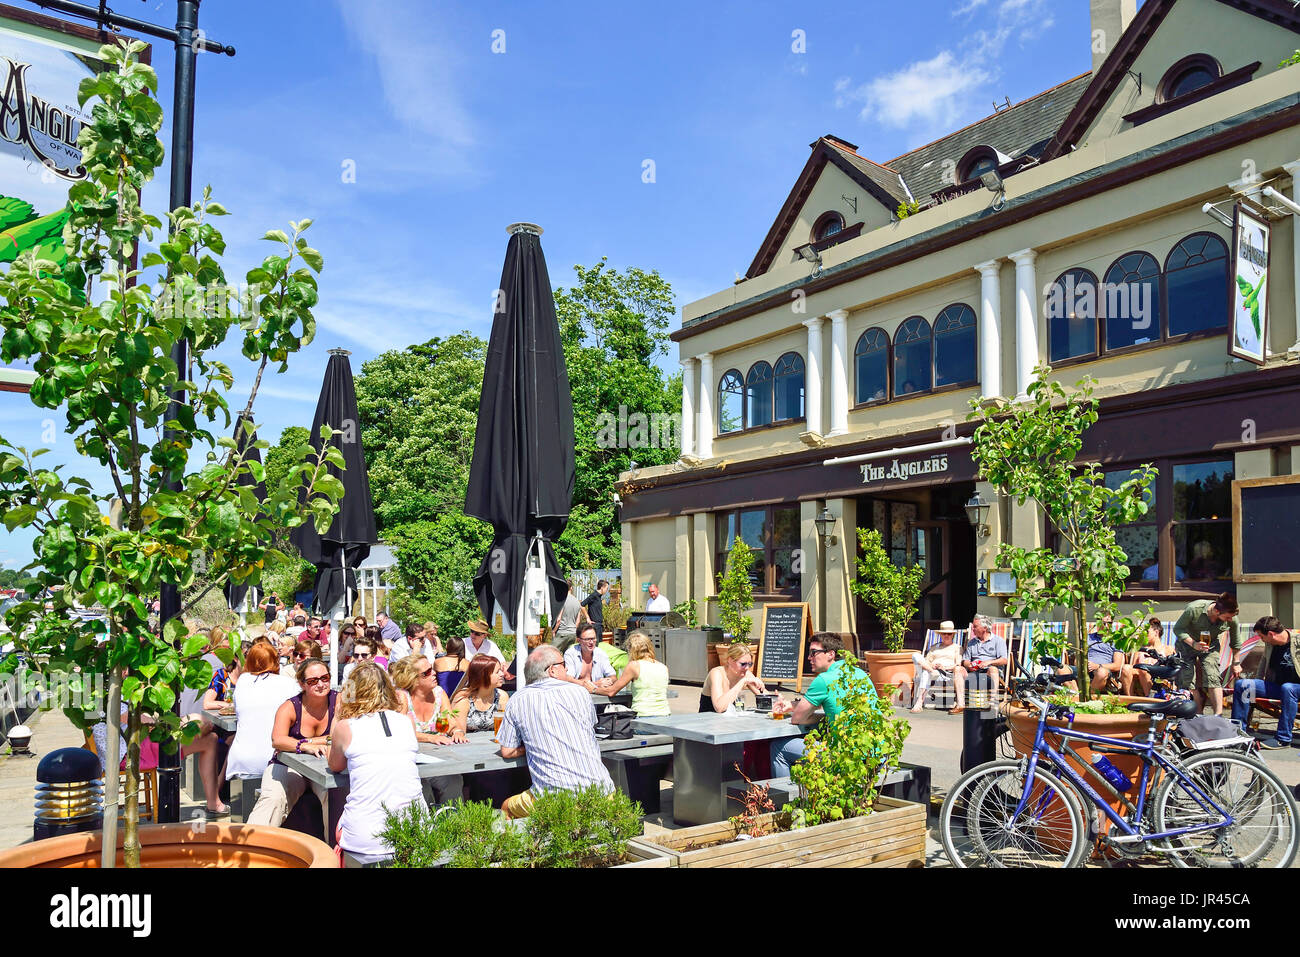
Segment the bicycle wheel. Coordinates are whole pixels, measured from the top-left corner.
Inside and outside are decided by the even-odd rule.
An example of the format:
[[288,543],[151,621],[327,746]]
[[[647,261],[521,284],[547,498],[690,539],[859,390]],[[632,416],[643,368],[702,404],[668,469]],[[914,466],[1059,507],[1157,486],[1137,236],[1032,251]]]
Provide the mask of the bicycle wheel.
[[[1170,856],[1178,867],[1247,867],[1288,868],[1296,856],[1300,833],[1297,829],[1297,807],[1290,793],[1274,773],[1255,760],[1232,752],[1219,751],[1193,756],[1182,764],[1187,776],[1233,817],[1232,825],[1168,839],[1169,845],[1180,850]],[[1164,781],[1154,799],[1156,828],[1159,832],[1206,823],[1215,812],[1206,810],[1183,782],[1172,774]]]
[[[1028,783],[1019,760],[989,762],[970,770],[953,786],[940,812],[940,830],[946,855],[958,867],[1007,867],[1026,868],[1073,867],[1079,865],[1087,846],[1083,816],[1073,786],[1037,768]],[[1015,813],[1028,784],[1029,797],[1019,815]]]

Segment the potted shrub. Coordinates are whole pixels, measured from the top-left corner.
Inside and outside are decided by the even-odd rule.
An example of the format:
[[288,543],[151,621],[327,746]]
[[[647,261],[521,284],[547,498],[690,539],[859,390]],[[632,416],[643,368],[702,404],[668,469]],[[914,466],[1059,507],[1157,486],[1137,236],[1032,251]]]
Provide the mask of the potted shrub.
[[[254,434],[253,404],[269,363],[283,373],[288,358],[312,340],[320,256],[302,236],[310,220],[265,234],[275,251],[246,274],[247,286],[238,292],[229,284],[219,259],[226,245],[212,221],[227,212],[205,192],[195,205],[170,212],[170,235],[136,262],[137,250],[162,224],[139,206],[138,195],[164,157],[157,134],[163,123],[154,70],[138,61],[143,42],[104,45],[99,53],[110,69],[81,81],[79,103],[95,97],[94,122],[83,127],[78,140],[87,177],[70,188],[62,264],[25,252],[0,278],[0,361],[29,361],[38,375],[30,394],[35,406],[60,412],[77,453],[113,483],[107,493],[87,480],[33,464],[38,455],[0,439],[0,508],[7,530],[31,529],[38,594],[51,593],[50,602],[22,601],[5,614],[18,646],[46,672],[107,678],[108,754],[119,751],[118,714],[126,708],[128,764],[121,857],[130,868],[143,862],[138,810],[140,743],[146,732],[170,751],[199,732],[196,721],[182,726],[172,707],[184,689],[202,689],[211,679],[203,635],[188,635],[183,619],[210,592],[228,582],[257,585],[269,559],[284,558],[272,547],[277,531],[312,518],[323,532],[335,513],[343,485],[326,467],[343,468],[342,453],[326,444],[316,456],[306,442],[299,446],[283,478],[259,500],[252,487],[266,478],[262,464],[248,460]],[[213,435],[229,428],[232,417],[226,397],[235,375],[215,354],[236,330],[243,355],[251,361],[249,397],[237,419],[238,439]],[[150,625],[147,603],[165,585],[174,586],[186,603],[158,634]],[[104,821],[104,866],[113,866],[117,834],[116,774],[112,774]],[[75,607],[102,607],[103,620],[81,622],[68,613]],[[183,375],[170,355],[187,342],[193,372]],[[83,729],[93,721],[81,706],[64,706],[70,720]],[[186,389],[174,418],[166,419],[174,392]],[[219,843],[228,825],[207,825],[206,833]],[[206,588],[194,588],[200,564],[206,566]],[[214,653],[228,664],[234,651],[225,646]],[[34,844],[23,849],[35,859],[42,851]]]
[[419,803],[389,817],[382,837],[394,850],[393,866],[401,868],[450,867],[562,868],[567,867],[668,866],[669,854],[635,840],[643,831],[641,807],[621,792],[604,793],[597,785],[582,791],[554,791],[538,796],[528,819],[509,821],[487,803],[457,802],[432,810]]
[[856,668],[851,653],[841,652],[846,667],[837,670],[834,689],[843,710],[808,734],[805,757],[792,767],[792,777],[800,789],[800,797],[784,811],[774,814],[765,807],[764,787],[752,784],[741,801],[740,813],[728,821],[675,830],[643,840],[672,852],[679,867],[826,866],[853,867],[882,866],[923,866],[927,809],[925,805],[877,796],[877,783],[897,766],[910,728],[907,721],[895,718],[891,704],[870,692],[869,678]]
[[867,651],[864,656],[868,671],[879,694],[889,697],[897,690],[903,677],[910,679],[913,667],[910,654],[902,651],[909,623],[915,615],[924,573],[922,566],[900,567],[895,565],[884,548],[880,531],[873,529],[858,529],[859,555],[856,561],[858,577],[850,583],[851,590],[873,609],[882,623],[886,651]]
[[[719,620],[724,633],[722,642],[710,646],[708,664],[710,668],[719,664],[719,655],[730,644],[746,642],[753,625],[753,620],[748,613],[753,607],[753,584],[749,573],[754,561],[752,549],[742,540],[737,537],[728,553],[725,571],[718,576],[719,584],[717,598],[719,609]],[[756,654],[758,649],[751,645],[751,650]]]

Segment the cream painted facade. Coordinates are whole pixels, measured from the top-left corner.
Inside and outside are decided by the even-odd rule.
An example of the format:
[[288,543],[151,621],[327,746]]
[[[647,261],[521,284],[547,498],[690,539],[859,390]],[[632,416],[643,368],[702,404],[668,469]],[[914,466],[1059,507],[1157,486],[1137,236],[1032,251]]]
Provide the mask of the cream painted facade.
[[[876,496],[868,482],[851,488],[841,476],[817,486],[821,461],[943,442],[969,434],[968,412],[975,397],[1022,395],[1035,366],[1050,360],[1045,288],[1068,269],[1088,269],[1099,278],[1125,253],[1144,251],[1166,272],[1171,251],[1186,237],[1209,232],[1231,247],[1231,231],[1201,211],[1207,201],[1230,213],[1236,183],[1249,173],[1300,200],[1299,66],[1277,66],[1300,45],[1296,32],[1218,0],[1149,0],[1138,17],[1162,16],[1145,41],[1115,50],[1143,78],[1141,95],[1125,69],[1113,91],[1088,89],[1097,114],[1076,132],[1072,150],[1005,175],[1005,205],[994,211],[994,194],[980,187],[894,222],[882,202],[849,216],[840,195],[861,185],[833,165],[824,165],[764,271],[683,308],[683,328],[675,334],[685,375],[682,462],[638,472],[635,493],[624,492],[624,575],[638,582],[652,575],[676,602],[690,597],[706,621],[714,621],[720,522],[740,510],[797,509],[798,597],[810,603],[818,630],[862,634],[848,583],[854,556],[854,529],[870,522],[857,512],[884,496],[916,525],[954,520],[950,491],[978,492],[992,504],[989,538],[974,538],[964,567],[979,574],[993,570],[998,543],[1041,544],[1046,530],[1041,514],[1003,499],[972,474],[942,487],[924,477]],[[1300,334],[1296,305],[1300,260],[1295,216],[1273,215],[1269,303],[1269,358],[1263,367],[1229,357],[1224,333],[1149,343],[1056,366],[1053,376],[1069,387],[1087,374],[1095,379],[1109,438],[1083,458],[1131,468],[1159,448],[1164,461],[1230,460],[1234,479],[1300,474],[1300,403],[1288,408],[1276,390],[1300,388]],[[903,321],[918,314],[932,324],[945,306],[966,303],[975,313],[976,380],[961,387],[859,405],[855,400],[854,345],[872,327],[893,339]],[[718,435],[719,382],[729,369],[745,371],[793,350],[805,361],[805,416],[783,424]],[[1180,59],[1199,52],[1216,58],[1225,76],[1260,61],[1247,81],[1135,125],[1122,117],[1153,104],[1162,78]],[[1280,582],[1235,585],[1246,623],[1268,612],[1300,624],[1300,586]],[[860,235],[823,249],[820,277],[795,252],[828,209],[865,223]],[[1158,615],[1171,618],[1206,589],[1178,583],[1183,568],[1174,543],[1163,546],[1178,566],[1163,591],[1134,587],[1132,596],[1156,600]],[[813,522],[824,507],[835,519],[836,544],[824,546]],[[1001,616],[1005,603],[997,597],[976,596],[975,609]],[[1253,408],[1259,408],[1258,435],[1246,438]],[[1172,520],[1157,533],[1174,541],[1180,526]],[[1104,65],[1091,81],[1096,86],[1108,75]]]

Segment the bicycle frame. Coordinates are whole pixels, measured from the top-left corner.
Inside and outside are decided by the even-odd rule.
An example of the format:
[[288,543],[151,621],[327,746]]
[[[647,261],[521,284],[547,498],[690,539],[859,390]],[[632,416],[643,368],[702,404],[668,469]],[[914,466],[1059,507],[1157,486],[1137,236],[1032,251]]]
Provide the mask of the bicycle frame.
[[[1126,836],[1139,841],[1158,840],[1197,832],[1221,829],[1234,823],[1234,819],[1182,771],[1181,766],[1166,759],[1157,748],[1154,734],[1148,736],[1147,742],[1135,743],[1077,731],[1070,728],[1047,728],[1048,708],[1041,707],[1033,749],[1029,757],[1024,789],[1013,816],[1018,818],[1029,801],[1034,772],[1041,756],[1045,756],[1055,769],[1084,793]],[[1045,739],[1048,733],[1059,736],[1066,741],[1071,740],[1100,745],[1111,751],[1127,751],[1139,755],[1143,762],[1133,820],[1140,823],[1143,817],[1152,765],[1157,764],[1165,772],[1175,775],[1183,788],[1207,813],[1216,812],[1220,817],[1219,821],[1150,834],[1143,834],[1117,813],[1103,797],[1080,775],[1070,767],[1063,754],[1051,746]]]

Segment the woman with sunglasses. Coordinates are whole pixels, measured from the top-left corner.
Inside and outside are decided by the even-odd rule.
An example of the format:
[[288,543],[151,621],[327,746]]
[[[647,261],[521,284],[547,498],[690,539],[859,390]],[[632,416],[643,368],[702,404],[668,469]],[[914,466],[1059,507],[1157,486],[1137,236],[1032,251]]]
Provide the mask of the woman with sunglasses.
[[292,656],[292,663],[295,668],[309,658],[323,661],[323,651],[319,642],[311,639],[301,639],[295,644]]
[[735,703],[747,687],[754,693],[766,693],[765,685],[753,674],[754,656],[745,642],[730,644],[721,655],[723,663],[711,669],[706,677],[700,698],[699,713],[735,711]]
[[280,826],[309,785],[321,801],[322,809],[327,805],[327,790],[309,782],[302,775],[280,763],[279,756],[282,752],[326,756],[338,701],[338,693],[330,689],[330,672],[322,660],[308,658],[297,666],[296,674],[301,690],[300,694],[284,702],[276,712],[272,733],[273,755],[263,774],[260,795],[246,823]]
[[[389,675],[398,690],[398,698],[415,722],[418,741],[442,745],[462,743],[466,740],[464,732],[451,715],[452,708],[450,700],[438,684],[432,663],[423,655],[411,655],[393,663],[389,670]],[[437,731],[439,716],[451,722],[451,728],[445,735]]]
[[359,637],[354,644],[350,662],[344,668],[341,679],[344,683],[352,672],[358,665],[365,663],[374,663],[374,646],[367,640]]

